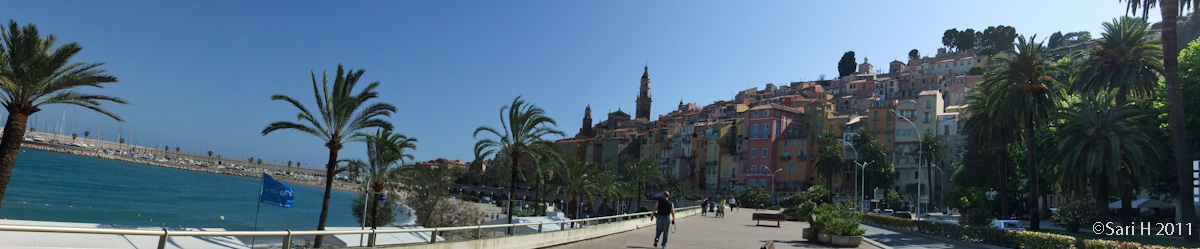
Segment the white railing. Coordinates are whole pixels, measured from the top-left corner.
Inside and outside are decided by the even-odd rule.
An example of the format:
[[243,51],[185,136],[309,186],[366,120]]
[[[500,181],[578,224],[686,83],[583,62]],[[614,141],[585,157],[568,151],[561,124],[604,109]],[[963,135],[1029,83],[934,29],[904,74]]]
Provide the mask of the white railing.
[[[631,220],[651,216],[650,212],[637,213],[581,219],[533,223],[522,223],[449,227],[427,228],[393,229],[349,230],[332,231],[328,230],[284,231],[171,231],[164,228],[160,230],[116,229],[32,226],[20,225],[0,225],[0,231],[26,232],[66,233],[159,236],[157,248],[164,249],[170,237],[175,236],[198,237],[221,236],[249,237],[266,236],[283,236],[282,249],[290,249],[292,236],[306,236],[352,234],[362,234],[367,235],[367,247],[375,247],[377,234],[431,232],[429,243],[438,243],[438,233],[443,232],[464,231],[475,230],[475,239],[481,239],[484,229],[507,228],[507,236],[516,235],[516,227],[537,225],[539,234],[543,232],[543,227],[547,225],[560,225],[562,230],[569,229],[563,223],[572,223],[570,229],[615,222]],[[675,209],[680,211],[700,208],[694,206]]]

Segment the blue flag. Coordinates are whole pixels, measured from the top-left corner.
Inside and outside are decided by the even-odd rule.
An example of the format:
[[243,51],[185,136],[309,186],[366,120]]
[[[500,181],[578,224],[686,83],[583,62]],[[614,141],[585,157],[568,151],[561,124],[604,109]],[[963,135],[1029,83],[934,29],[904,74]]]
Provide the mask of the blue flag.
[[280,183],[267,174],[263,172],[263,181],[260,202],[264,203],[288,208],[292,207],[294,196],[291,188]]

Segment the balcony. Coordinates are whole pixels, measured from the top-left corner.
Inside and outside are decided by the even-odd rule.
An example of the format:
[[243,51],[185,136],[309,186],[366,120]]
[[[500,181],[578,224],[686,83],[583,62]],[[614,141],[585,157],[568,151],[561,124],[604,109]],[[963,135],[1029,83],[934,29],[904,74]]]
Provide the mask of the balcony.
[[781,157],[780,155],[780,160],[787,161],[785,160],[790,160],[791,158],[791,156],[789,155],[782,155]]

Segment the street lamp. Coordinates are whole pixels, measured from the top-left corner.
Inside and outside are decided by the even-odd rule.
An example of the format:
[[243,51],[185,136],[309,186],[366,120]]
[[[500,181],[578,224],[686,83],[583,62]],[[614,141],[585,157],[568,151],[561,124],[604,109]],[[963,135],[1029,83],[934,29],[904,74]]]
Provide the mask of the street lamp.
[[917,183],[917,189],[916,212],[917,220],[921,219],[920,205],[921,185],[920,173],[921,167],[921,156],[923,153],[923,149],[920,145],[920,139],[922,138],[920,130],[911,120],[898,112],[894,109],[888,109],[892,112],[898,116],[903,119],[911,125],[917,133],[918,145],[918,163],[917,176],[918,174]]
[[[771,190],[772,205],[773,204],[774,204],[776,198],[775,193],[775,174],[781,170],[783,169],[781,168],[780,168],[771,173],[772,180],[770,184]],[[767,166],[763,165],[762,167],[768,171],[770,171],[770,170]]]
[[[860,180],[858,186],[856,186],[856,195],[859,199],[858,201],[859,205],[863,205],[865,198],[862,192],[865,192],[865,167],[874,161],[869,162],[865,163],[859,163],[858,160],[861,156],[861,155],[857,150],[852,143],[844,141],[843,140],[843,144],[849,145],[851,149],[855,152],[854,162],[859,168],[858,178],[864,180]],[[863,186],[860,189],[859,186]]]
[[994,212],[994,209],[992,203],[995,199],[996,194],[997,196],[997,191],[993,190],[995,189],[993,188],[986,192],[986,195],[989,200],[989,211],[990,213]]

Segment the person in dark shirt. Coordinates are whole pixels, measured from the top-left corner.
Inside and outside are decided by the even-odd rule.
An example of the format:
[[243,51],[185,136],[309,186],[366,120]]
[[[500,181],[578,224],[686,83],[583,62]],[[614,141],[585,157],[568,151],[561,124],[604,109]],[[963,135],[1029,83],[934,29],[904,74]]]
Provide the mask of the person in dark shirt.
[[662,247],[665,248],[666,246],[669,233],[668,233],[670,226],[674,224],[675,215],[674,208],[674,204],[669,199],[669,191],[664,191],[652,210],[651,222],[657,217],[659,219],[656,227],[654,243],[654,247],[659,247],[659,237],[662,236]]

